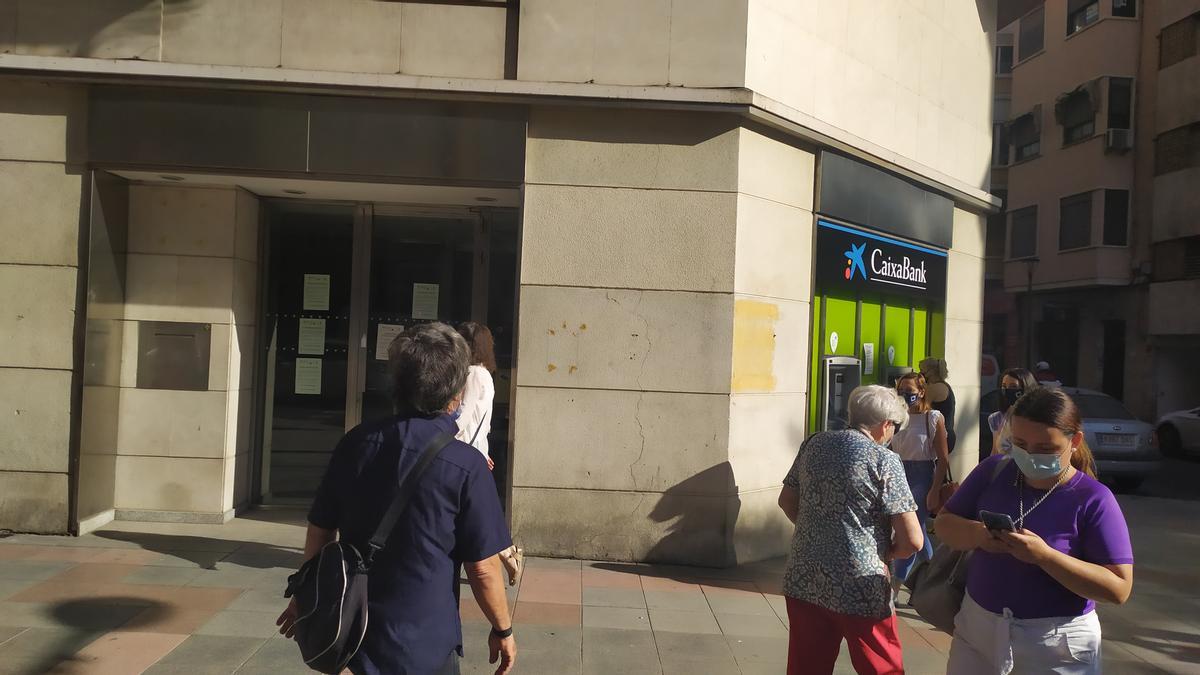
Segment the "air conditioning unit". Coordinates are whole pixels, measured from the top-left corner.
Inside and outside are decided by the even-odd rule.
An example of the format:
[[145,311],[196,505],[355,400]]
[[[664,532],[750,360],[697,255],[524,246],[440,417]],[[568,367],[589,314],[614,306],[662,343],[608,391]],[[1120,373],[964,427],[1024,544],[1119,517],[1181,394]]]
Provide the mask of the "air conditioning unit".
[[1133,133],[1131,129],[1108,129],[1106,133],[1106,141],[1105,146],[1106,152],[1118,152],[1122,153],[1131,150],[1133,146]]

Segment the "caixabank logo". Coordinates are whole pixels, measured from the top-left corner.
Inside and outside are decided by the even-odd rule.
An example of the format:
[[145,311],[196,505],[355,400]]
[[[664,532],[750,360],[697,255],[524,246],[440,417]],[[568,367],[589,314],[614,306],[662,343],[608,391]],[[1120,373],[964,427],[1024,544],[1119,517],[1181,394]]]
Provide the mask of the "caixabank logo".
[[851,246],[849,250],[845,251],[846,261],[847,268],[844,275],[846,280],[853,280],[858,272],[863,278],[867,277],[866,269],[864,265],[863,257],[867,244],[863,243],[857,246]]
[[918,296],[945,295],[946,252],[823,220],[818,220],[818,282],[826,292],[840,288],[871,288],[883,292]]

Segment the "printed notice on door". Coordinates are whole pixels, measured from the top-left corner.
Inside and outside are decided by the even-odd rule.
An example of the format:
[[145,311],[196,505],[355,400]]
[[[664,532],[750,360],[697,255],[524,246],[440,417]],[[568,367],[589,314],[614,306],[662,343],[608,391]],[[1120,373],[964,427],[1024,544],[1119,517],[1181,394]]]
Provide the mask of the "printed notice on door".
[[326,319],[301,318],[299,321],[298,354],[324,355],[325,347]]
[[405,329],[402,325],[379,323],[377,331],[377,340],[375,358],[384,361],[388,360],[388,354],[389,348],[392,343]]
[[863,375],[871,375],[874,373],[875,347],[875,343],[863,343]]
[[318,358],[311,358],[301,357],[296,359],[295,394],[316,395],[321,394],[322,374],[322,360]]
[[303,288],[303,310],[329,311],[330,287],[331,279],[329,274],[305,274]]
[[440,288],[438,284],[413,283],[412,319],[436,320],[438,316],[438,311]]

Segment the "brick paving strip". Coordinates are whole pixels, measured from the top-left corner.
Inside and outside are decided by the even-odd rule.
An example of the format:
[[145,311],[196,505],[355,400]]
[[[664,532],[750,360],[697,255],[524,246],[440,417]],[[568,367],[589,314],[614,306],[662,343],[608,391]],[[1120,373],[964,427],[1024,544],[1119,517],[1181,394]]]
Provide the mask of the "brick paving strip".
[[[283,606],[283,582],[299,563],[303,526],[298,512],[264,510],[222,526],[121,523],[81,538],[18,535],[0,540],[0,673],[229,674],[306,672],[294,644],[278,636],[273,622]],[[508,591],[519,647],[518,673],[780,674],[786,662],[787,614],[779,589],[783,559],[723,569],[531,558],[517,586]],[[1141,572],[1146,588],[1135,587],[1136,603],[1103,610],[1106,662],[1111,673],[1200,673],[1200,600],[1196,599],[1197,565],[1179,566],[1177,554],[1187,553],[1187,560],[1200,559],[1196,537],[1171,544],[1148,534],[1135,538],[1138,553],[1151,563]],[[908,673],[943,673],[951,637],[930,628],[910,610],[901,609],[899,625]],[[463,586],[464,673],[493,673],[486,656],[487,623]],[[1164,533],[1199,515],[1194,509],[1163,524]],[[853,672],[844,653],[835,673]],[[1134,503],[1132,513],[1151,515],[1146,504]]]

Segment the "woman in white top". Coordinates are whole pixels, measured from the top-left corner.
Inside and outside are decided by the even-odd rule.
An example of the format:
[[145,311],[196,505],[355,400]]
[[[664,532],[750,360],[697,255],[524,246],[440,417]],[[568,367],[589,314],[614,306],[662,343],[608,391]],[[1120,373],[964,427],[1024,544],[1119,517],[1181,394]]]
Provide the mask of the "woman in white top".
[[893,562],[893,598],[915,563],[932,557],[933,547],[928,538],[925,525],[928,515],[940,508],[940,489],[947,476],[949,458],[946,426],[944,416],[932,407],[926,396],[926,381],[920,373],[909,373],[897,380],[896,389],[908,407],[909,419],[907,428],[895,434],[890,447],[901,457],[909,488],[917,505],[917,516],[924,538],[923,548],[912,556]]
[[[489,453],[488,436],[491,424],[495,391],[492,375],[497,368],[494,353],[494,338],[487,326],[474,322],[465,322],[456,328],[470,346],[471,362],[457,420],[459,430],[455,438],[473,446],[482,453],[490,469],[494,469],[495,464]],[[515,585],[522,561],[522,550],[515,545],[499,554],[508,574],[510,585]]]
[[459,429],[456,438],[471,445],[481,452],[487,461],[489,468],[494,468],[494,462],[489,454],[488,437],[490,429],[495,391],[492,376],[496,369],[493,335],[487,327],[474,322],[466,322],[457,327],[458,332],[463,336],[471,350],[471,362],[457,421]]

